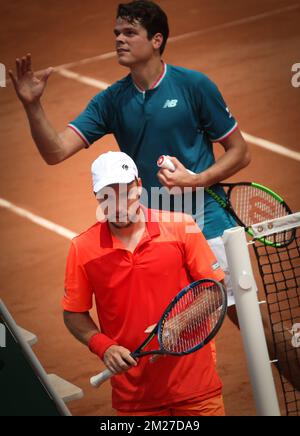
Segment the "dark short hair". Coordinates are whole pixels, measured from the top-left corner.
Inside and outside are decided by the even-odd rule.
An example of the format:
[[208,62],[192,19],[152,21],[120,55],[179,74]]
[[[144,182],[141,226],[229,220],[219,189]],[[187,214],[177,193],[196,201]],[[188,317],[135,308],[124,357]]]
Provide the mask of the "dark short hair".
[[140,23],[146,30],[148,35],[149,40],[153,38],[156,33],[161,33],[163,37],[163,42],[160,48],[160,54],[163,53],[166,45],[169,34],[169,28],[167,15],[165,13],[157,4],[152,1],[148,0],[137,0],[129,3],[125,3],[119,4],[117,12],[117,18],[121,18],[127,21],[132,24],[136,21]]

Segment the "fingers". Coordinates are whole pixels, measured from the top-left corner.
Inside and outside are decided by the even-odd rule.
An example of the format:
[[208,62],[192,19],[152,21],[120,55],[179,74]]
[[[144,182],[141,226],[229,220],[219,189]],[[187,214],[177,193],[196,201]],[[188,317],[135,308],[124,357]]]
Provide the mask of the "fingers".
[[175,167],[175,171],[178,168],[185,168],[179,160],[175,157],[169,157],[170,161],[171,160]]
[[128,354],[126,355],[118,355],[114,356],[114,360],[113,363],[118,372],[123,372],[129,370],[132,366],[136,366],[137,364],[137,362]]
[[126,371],[130,369],[132,367],[137,365],[137,361],[130,355],[130,351],[125,348],[121,347],[118,347],[113,349],[105,359],[104,362],[108,369],[112,371],[115,374],[121,373]]
[[22,57],[21,59],[19,58],[16,59],[16,68],[17,78],[19,79],[23,78],[21,77],[28,72],[32,72],[32,66],[31,55],[29,52],[27,55]]
[[31,53],[28,53],[26,56],[26,65],[27,71],[32,72],[32,64]]
[[46,84],[48,80],[48,79],[54,70],[54,68],[50,67],[44,72],[44,74],[42,76],[40,80]]
[[174,172],[179,169],[180,170],[188,170],[185,167],[176,157],[168,156],[169,160],[172,162],[175,167],[175,168]]
[[108,369],[116,375],[117,374],[119,374],[125,371],[126,370],[125,366],[124,369],[120,364],[113,361],[109,361],[106,365]]
[[167,182],[164,176],[159,172],[157,175],[158,179],[163,186],[166,186],[167,184]]
[[157,174],[157,176],[160,182],[163,186],[168,187],[174,186],[173,181],[174,173],[166,169],[161,169]]
[[21,77],[21,61],[18,57],[16,60],[16,69],[17,79],[20,79]]
[[21,74],[24,75],[26,74],[27,70],[27,59],[25,55],[23,58],[22,56],[21,63]]

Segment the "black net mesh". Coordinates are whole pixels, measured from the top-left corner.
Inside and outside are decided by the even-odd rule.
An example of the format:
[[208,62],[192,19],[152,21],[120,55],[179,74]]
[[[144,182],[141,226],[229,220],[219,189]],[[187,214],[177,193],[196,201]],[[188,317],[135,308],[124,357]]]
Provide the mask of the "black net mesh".
[[[284,397],[286,410],[286,414],[290,416],[300,416],[300,227],[292,232],[294,237],[287,245],[280,247],[267,246],[258,241],[255,242],[254,249],[263,283],[267,301],[274,344],[274,351],[280,375]],[[291,239],[291,230],[274,234],[274,242],[280,244]]]

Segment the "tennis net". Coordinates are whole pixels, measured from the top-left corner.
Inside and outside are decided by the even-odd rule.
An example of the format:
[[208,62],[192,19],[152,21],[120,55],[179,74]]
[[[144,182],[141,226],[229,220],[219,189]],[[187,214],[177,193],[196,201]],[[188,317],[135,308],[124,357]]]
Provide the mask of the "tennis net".
[[[279,371],[287,416],[300,416],[300,410],[300,212],[285,217],[257,224],[251,227],[254,233],[254,250],[263,284],[269,313],[274,349],[274,358]],[[261,243],[263,237],[270,241],[269,245]]]

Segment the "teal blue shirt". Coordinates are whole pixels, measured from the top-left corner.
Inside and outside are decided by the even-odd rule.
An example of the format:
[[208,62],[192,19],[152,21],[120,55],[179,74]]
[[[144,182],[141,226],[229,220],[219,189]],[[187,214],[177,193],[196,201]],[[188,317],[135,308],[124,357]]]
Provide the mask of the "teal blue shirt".
[[[187,168],[197,173],[204,171],[215,162],[212,143],[221,141],[231,134],[237,127],[237,123],[229,111],[216,85],[206,76],[199,72],[169,65],[165,65],[165,73],[155,88],[143,92],[135,84],[130,75],[115,83],[107,89],[94,97],[83,112],[73,121],[69,124],[83,139],[88,146],[106,134],[113,133],[121,150],[131,156],[136,163],[145,188],[150,192],[151,187],[157,187],[161,186],[157,178],[157,159],[162,154],[174,156]],[[205,194],[204,225],[203,234],[209,239],[222,235],[225,229],[232,227],[234,223],[227,213],[207,194]],[[223,189],[216,185],[214,189],[224,195]]]

